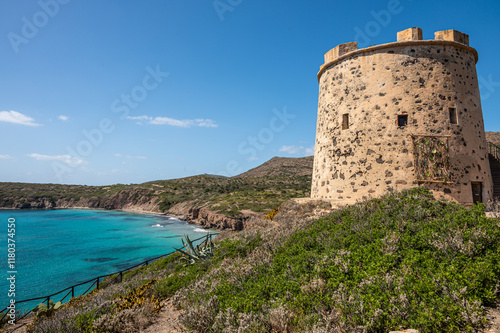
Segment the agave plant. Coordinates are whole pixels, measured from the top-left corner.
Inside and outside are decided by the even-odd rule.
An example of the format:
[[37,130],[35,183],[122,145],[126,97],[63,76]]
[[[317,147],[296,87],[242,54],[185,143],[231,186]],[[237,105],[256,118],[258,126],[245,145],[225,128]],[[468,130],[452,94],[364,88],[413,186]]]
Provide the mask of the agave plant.
[[213,255],[214,244],[209,237],[211,235],[207,235],[205,239],[201,244],[194,246],[188,235],[184,235],[184,239],[181,240],[184,246],[185,250],[179,249],[175,249],[179,252],[184,255],[183,259],[189,264],[191,265],[201,260],[204,260],[212,257]]
[[44,303],[40,303],[36,308],[31,311],[38,317],[44,316],[49,317],[58,309],[60,308],[62,304],[60,301],[56,303],[55,304],[53,300],[49,300],[49,304],[48,306]]

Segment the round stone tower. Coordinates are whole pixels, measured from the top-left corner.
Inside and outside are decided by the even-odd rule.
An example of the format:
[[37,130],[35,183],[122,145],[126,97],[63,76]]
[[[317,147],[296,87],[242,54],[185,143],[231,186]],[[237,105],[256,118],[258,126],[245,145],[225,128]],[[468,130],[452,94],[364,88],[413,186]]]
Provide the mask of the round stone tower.
[[453,30],[435,32],[435,40],[422,40],[422,29],[411,28],[397,33],[397,42],[373,46],[358,50],[356,41],[339,45],[325,54],[325,62],[318,73],[319,87],[319,99],[311,198],[333,201],[346,204],[417,186],[426,186],[439,198],[446,198],[467,205],[479,201],[488,201],[492,196],[492,180],[488,158],[476,67],[478,59],[477,51],[469,45],[469,35]]

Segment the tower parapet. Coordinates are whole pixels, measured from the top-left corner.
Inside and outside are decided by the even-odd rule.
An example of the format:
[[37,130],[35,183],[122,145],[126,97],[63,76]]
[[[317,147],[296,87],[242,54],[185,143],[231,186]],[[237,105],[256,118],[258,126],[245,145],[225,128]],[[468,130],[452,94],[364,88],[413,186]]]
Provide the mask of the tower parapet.
[[329,51],[324,55],[325,63],[328,63],[350,52],[357,50],[357,42],[351,42],[347,43],[338,45],[334,48]]
[[398,42],[407,41],[411,41],[422,40],[423,38],[422,29],[421,29],[417,27],[413,27],[397,33],[397,40]]
[[449,30],[435,32],[435,40],[422,40],[422,29],[415,27],[401,31],[397,33],[397,42],[390,43],[372,46],[360,49],[357,48],[357,42],[351,42],[337,45],[336,47],[327,52],[324,56],[325,62],[320,68],[318,75],[318,79],[326,68],[343,59],[350,56],[361,53],[365,53],[393,47],[395,44],[406,45],[454,45],[455,47],[463,49],[473,53],[477,64],[478,58],[478,54],[476,50],[469,46],[469,36],[466,34],[453,29]]
[[340,44],[325,54],[325,62],[318,73],[319,89],[318,117],[311,198],[349,203],[382,195],[388,192],[419,186],[426,186],[438,196],[468,204],[481,200],[488,200],[492,195],[492,182],[488,159],[476,67],[478,56],[477,51],[469,45],[469,36],[456,30],[437,31],[433,40],[422,40],[422,29],[414,27],[397,33],[397,42],[357,49],[357,42]]
[[469,46],[469,37],[467,34],[451,29],[452,30],[448,30],[435,32],[435,40],[444,40],[451,41],[463,44]]

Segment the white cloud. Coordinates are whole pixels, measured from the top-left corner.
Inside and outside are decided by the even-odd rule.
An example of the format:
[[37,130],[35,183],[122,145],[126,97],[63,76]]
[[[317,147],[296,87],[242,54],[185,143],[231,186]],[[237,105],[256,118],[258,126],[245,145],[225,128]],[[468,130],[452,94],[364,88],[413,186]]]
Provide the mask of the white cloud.
[[135,155],[137,156],[131,155],[123,155],[119,153],[115,153],[114,156],[117,157],[121,157],[129,159],[141,159],[143,160],[148,158],[145,156]]
[[58,118],[59,120],[64,121],[68,121],[69,119],[69,117],[64,115],[59,115]]
[[40,124],[36,123],[34,119],[30,117],[16,111],[0,111],[0,122],[5,122],[24,125],[27,126],[31,126],[33,127],[40,126]]
[[310,147],[299,146],[291,145],[283,145],[279,150],[280,152],[284,152],[293,155],[309,156],[314,154],[314,146]]
[[218,127],[214,120],[208,119],[195,119],[194,121],[196,124],[196,126],[203,127],[214,127],[212,128]]
[[307,156],[309,156],[314,155],[315,147],[313,146],[310,147],[305,149],[304,155],[305,154]]
[[247,161],[254,161],[259,160],[259,158],[255,156],[250,156],[252,157],[247,158]]
[[208,119],[190,119],[180,120],[172,118],[164,117],[153,117],[144,115],[142,116],[136,116],[134,117],[128,116],[127,119],[132,120],[136,120],[138,124],[142,125],[144,123],[154,125],[167,125],[171,126],[188,128],[193,127],[211,127],[213,128],[218,127],[214,120]]
[[303,146],[288,145],[284,145],[278,150],[281,152],[283,152],[294,155],[298,154],[305,149],[304,148]]
[[0,159],[13,159],[15,158],[9,155],[0,155]]
[[70,165],[78,166],[79,165],[87,164],[86,160],[69,155],[45,155],[34,153],[30,154],[27,154],[27,156],[35,159],[41,161],[57,161]]

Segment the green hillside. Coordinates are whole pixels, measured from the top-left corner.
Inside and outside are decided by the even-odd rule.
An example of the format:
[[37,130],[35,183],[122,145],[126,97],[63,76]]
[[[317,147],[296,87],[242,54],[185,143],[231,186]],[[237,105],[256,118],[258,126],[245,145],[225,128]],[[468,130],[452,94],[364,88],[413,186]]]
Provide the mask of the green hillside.
[[[38,320],[30,332],[70,331],[75,332],[133,332],[146,325],[156,310],[159,300],[172,298],[174,305],[183,310],[181,318],[186,327],[197,332],[386,332],[403,328],[413,328],[425,332],[472,332],[486,324],[484,307],[496,305],[500,272],[500,226],[498,220],[485,218],[482,206],[475,206],[468,210],[456,204],[436,201],[427,189],[419,188],[346,207],[314,222],[308,222],[299,211],[278,213],[275,222],[261,222],[254,228],[237,233],[223,233],[216,245],[215,255],[210,259],[185,267],[177,254],[128,274],[122,284],[109,286],[103,290],[73,302],[71,306],[57,311],[51,318]],[[293,219],[279,217],[296,215]]]
[[250,211],[256,213],[265,214],[291,198],[310,196],[312,168],[312,157],[306,158],[279,158],[275,157],[254,170],[236,177],[228,178],[210,175],[201,175],[177,179],[152,181],[140,184],[97,186],[15,183],[0,183],[0,208],[26,209],[31,208],[43,209],[77,207],[113,210],[127,208],[131,206],[141,207],[146,206],[148,210],[166,213],[176,204],[188,202],[198,207],[205,207],[217,213],[232,217],[243,216],[245,211]]

